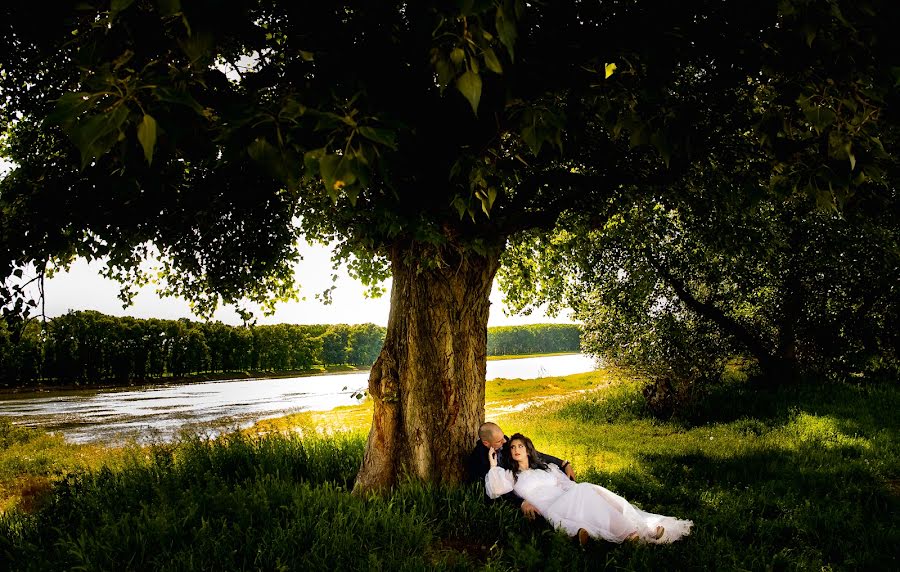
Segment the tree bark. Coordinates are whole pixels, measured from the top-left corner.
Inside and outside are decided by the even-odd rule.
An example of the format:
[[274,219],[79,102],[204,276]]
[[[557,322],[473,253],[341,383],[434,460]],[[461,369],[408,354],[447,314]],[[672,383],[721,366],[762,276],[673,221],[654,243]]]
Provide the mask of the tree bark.
[[383,492],[405,477],[436,483],[458,483],[463,479],[464,458],[471,448],[484,417],[487,324],[489,312],[489,297],[494,276],[499,266],[499,250],[486,256],[469,253],[446,255],[435,265],[435,255],[429,256],[424,247],[414,244],[395,246],[391,254],[393,280],[390,313],[384,345],[370,373],[369,394],[374,403],[374,413],[363,462],[356,481],[354,493]]

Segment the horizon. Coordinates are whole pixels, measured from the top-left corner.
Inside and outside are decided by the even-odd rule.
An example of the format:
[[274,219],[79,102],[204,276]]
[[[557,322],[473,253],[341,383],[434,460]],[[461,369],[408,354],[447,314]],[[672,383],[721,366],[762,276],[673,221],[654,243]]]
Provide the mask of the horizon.
[[[303,258],[295,267],[295,273],[298,277],[300,300],[277,303],[275,313],[265,316],[256,305],[249,306],[253,311],[256,325],[294,324],[299,325],[330,324],[374,324],[385,328],[389,317],[391,280],[384,281],[385,294],[378,298],[369,298],[364,295],[365,287],[349,276],[345,267],[334,270],[338,280],[332,281],[331,250],[328,246],[308,245],[300,247]],[[160,297],[156,291],[158,287],[152,284],[140,288],[131,305],[124,307],[118,296],[120,283],[100,275],[104,263],[80,258],[73,262],[67,270],[56,270],[51,278],[45,278],[44,291],[45,316],[49,319],[74,311],[93,310],[111,316],[144,319],[176,319],[185,318],[200,322],[207,321],[192,312],[187,301],[178,297]],[[508,315],[502,294],[495,284],[490,297],[491,310],[488,327],[540,324],[578,324],[571,316],[571,310],[564,310],[557,316],[549,316],[543,306],[526,315]],[[239,326],[244,323],[233,307],[219,307],[209,320]],[[336,286],[330,306],[316,299],[316,295],[332,285]],[[36,286],[31,292],[36,297]]]

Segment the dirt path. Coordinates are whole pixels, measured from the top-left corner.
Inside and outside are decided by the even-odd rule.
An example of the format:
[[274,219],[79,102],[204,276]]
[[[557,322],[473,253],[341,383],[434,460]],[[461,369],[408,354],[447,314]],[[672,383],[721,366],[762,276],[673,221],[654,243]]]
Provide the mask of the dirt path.
[[570,391],[564,393],[538,397],[532,399],[524,402],[518,402],[514,399],[497,400],[485,403],[485,418],[489,420],[499,418],[509,414],[522,411],[530,407],[555,402],[577,395],[598,390],[606,387],[610,384],[607,384],[586,389]]

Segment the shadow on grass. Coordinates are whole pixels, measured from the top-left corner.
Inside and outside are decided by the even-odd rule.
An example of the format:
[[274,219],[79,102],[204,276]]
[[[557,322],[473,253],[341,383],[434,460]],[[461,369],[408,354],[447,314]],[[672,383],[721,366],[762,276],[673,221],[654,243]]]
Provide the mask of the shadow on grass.
[[[0,562],[15,570],[90,569],[168,570],[219,569],[431,570],[746,569],[751,570],[900,569],[895,552],[900,539],[896,517],[899,501],[885,476],[897,475],[896,418],[885,413],[897,403],[896,395],[887,390],[861,390],[848,386],[832,393],[787,387],[770,399],[717,410],[708,424],[730,423],[739,437],[726,444],[668,451],[664,438],[634,446],[640,468],[616,472],[586,471],[581,478],[607,487],[646,510],[694,520],[694,533],[683,541],[665,546],[623,545],[595,542],[584,548],[542,522],[526,520],[510,505],[484,503],[482,487],[442,488],[407,482],[384,498],[359,498],[348,494],[363,453],[363,436],[304,437],[275,435],[255,438],[236,433],[220,440],[188,439],[176,444],[137,449],[121,469],[74,473],[59,480],[32,513],[13,512],[0,516]],[[585,399],[584,412],[595,406]],[[805,429],[815,438],[802,439]]]
[[830,566],[841,569],[900,569],[896,548],[900,543],[900,530],[896,517],[900,501],[886,482],[873,473],[867,462],[867,452],[858,446],[823,447],[810,443],[791,450],[757,450],[724,458],[701,454],[682,455],[661,453],[642,456],[643,472],[589,473],[584,478],[606,486],[652,512],[661,512],[695,520],[694,534],[685,543],[672,546],[662,561],[659,553],[639,551],[627,563],[628,568],[650,569],[657,565],[671,568],[692,567],[715,569],[819,569]]
[[900,416],[896,415],[900,408],[900,391],[888,384],[856,385],[845,383],[828,383],[816,384],[811,382],[784,385],[768,390],[761,390],[745,382],[731,381],[709,389],[708,393],[683,415],[681,421],[692,426],[731,422],[741,419],[756,419],[770,426],[783,424],[799,409],[818,415],[827,415],[840,420],[843,425],[842,431],[850,434],[881,429],[888,429],[894,432],[900,431]]

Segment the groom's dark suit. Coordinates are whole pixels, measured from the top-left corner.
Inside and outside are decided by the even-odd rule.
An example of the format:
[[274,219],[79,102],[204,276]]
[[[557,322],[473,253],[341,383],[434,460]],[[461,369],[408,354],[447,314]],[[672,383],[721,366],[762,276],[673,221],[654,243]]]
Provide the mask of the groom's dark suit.
[[[467,476],[467,480],[472,483],[480,482],[483,487],[485,477],[490,469],[490,462],[488,458],[488,448],[479,439],[466,461]],[[507,442],[498,452],[498,466],[508,469],[506,461],[507,457],[508,438],[504,435]],[[539,452],[537,452],[538,456],[546,463],[553,463],[560,467],[563,465],[563,461],[557,457]],[[501,496],[502,498],[520,507],[524,500],[514,492],[510,492]]]

